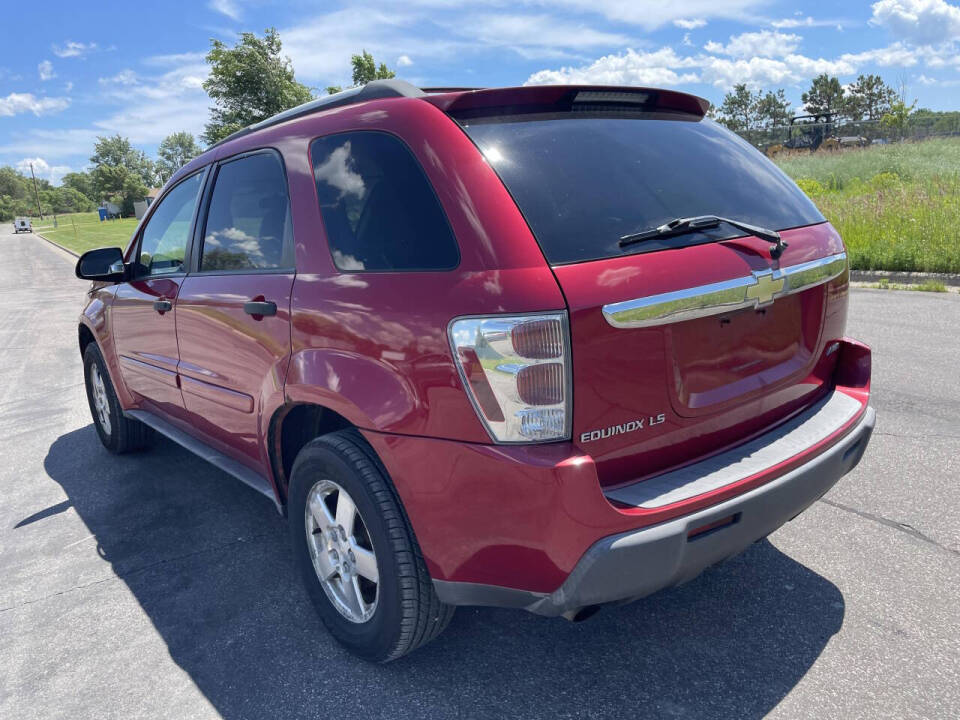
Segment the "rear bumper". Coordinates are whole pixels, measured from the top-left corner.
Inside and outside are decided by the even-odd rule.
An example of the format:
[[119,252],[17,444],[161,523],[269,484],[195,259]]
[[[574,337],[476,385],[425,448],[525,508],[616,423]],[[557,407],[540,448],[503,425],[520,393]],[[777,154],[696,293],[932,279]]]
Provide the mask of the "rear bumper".
[[574,613],[582,608],[605,603],[633,600],[692,579],[707,567],[739,553],[755,541],[763,538],[803,511],[825,493],[842,477],[857,465],[867,445],[875,423],[874,409],[867,407],[852,430],[828,449],[802,465],[754,489],[708,508],[656,525],[603,537],[589,547],[560,586],[551,593],[543,593],[479,583],[435,580],[434,584],[441,601],[457,605],[485,605],[522,608],[541,615],[552,616]]

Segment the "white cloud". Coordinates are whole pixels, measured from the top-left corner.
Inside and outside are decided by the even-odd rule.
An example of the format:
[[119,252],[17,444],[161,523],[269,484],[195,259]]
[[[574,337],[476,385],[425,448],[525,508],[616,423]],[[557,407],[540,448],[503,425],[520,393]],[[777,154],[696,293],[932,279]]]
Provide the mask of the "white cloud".
[[210,0],[208,6],[213,10],[226,16],[235,21],[239,21],[241,16],[239,7],[234,0]]
[[612,21],[630,23],[649,29],[654,29],[678,20],[696,19],[744,19],[755,15],[755,11],[767,4],[767,0],[684,0],[684,2],[665,2],[661,0],[552,0],[550,7],[562,7],[583,12],[599,14]]
[[919,45],[935,44],[960,39],[960,7],[948,3],[943,0],[881,0],[872,5],[872,17],[869,23],[889,29],[897,38]]
[[674,25],[686,30],[691,30],[703,27],[707,24],[707,21],[702,18],[686,19],[681,18],[673,21]]
[[769,57],[781,57],[793,54],[798,47],[802,39],[799,35],[782,33],[765,30],[757,32],[748,32],[730,37],[727,45],[715,42],[708,42],[704,47],[710,53],[727,55],[738,58]]
[[886,47],[876,48],[858,53],[846,53],[841,56],[840,60],[857,65],[873,64],[883,67],[910,67],[916,64],[923,55],[927,54],[915,48],[911,48],[899,42]]
[[69,81],[64,84],[64,91],[68,93],[72,91],[74,85],[72,81]]
[[63,46],[52,46],[52,50],[55,55],[62,58],[77,57],[81,57],[97,49],[97,44],[92,42],[90,43],[84,43],[71,41],[67,41]]
[[674,68],[693,65],[692,60],[679,57],[671,48],[663,48],[652,53],[639,52],[629,49],[624,53],[604,56],[588,65],[577,68],[567,67],[556,70],[546,70],[535,73],[529,77],[525,84],[529,85],[546,84],[565,84],[644,85],[673,85],[688,82],[696,82],[699,78],[693,73],[679,74]]
[[777,29],[790,29],[802,27],[820,27],[839,26],[839,21],[831,19],[824,19],[818,20],[810,16],[802,17],[787,18],[770,21],[771,26]]
[[31,93],[12,93],[0,99],[0,116],[12,116],[28,112],[32,113],[37,116],[63,111],[70,103],[69,98],[47,97],[37,97]]
[[102,77],[98,79],[98,83],[102,85],[112,85],[129,86],[136,85],[138,81],[137,75],[133,70],[125,69],[110,77]]
[[413,65],[413,60],[407,55],[400,55],[395,62],[398,67],[408,67]]
[[72,167],[65,165],[51,165],[41,157],[34,157],[32,158],[24,158],[16,163],[16,169],[27,176],[30,173],[31,163],[36,176],[48,180],[54,185],[58,185],[65,174],[72,171]]
[[57,76],[55,72],[54,72],[52,63],[48,60],[44,60],[38,64],[38,72],[40,80],[43,81],[49,80]]
[[525,57],[551,57],[563,56],[566,51],[598,47],[623,46],[630,42],[630,38],[623,34],[598,31],[582,24],[567,21],[545,14],[530,15],[526,14],[491,14],[487,13],[460,18],[450,24],[450,29],[469,28],[469,36],[488,46],[508,47]]

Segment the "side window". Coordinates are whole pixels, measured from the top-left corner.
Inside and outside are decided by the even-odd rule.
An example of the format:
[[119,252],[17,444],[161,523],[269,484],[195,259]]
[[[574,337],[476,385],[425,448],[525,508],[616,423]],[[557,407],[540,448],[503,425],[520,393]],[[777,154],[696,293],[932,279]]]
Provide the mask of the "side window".
[[167,193],[160,201],[142,232],[138,262],[138,276],[153,275],[183,271],[185,255],[193,217],[202,183],[204,173],[200,172],[182,181]]
[[311,153],[322,218],[335,264],[342,271],[450,270],[459,264],[459,249],[443,210],[424,172],[410,150],[397,137],[376,131],[359,131],[323,137],[312,142]]
[[292,225],[286,179],[280,158],[270,151],[239,158],[221,165],[217,173],[207,215],[200,266],[200,272],[293,268]]

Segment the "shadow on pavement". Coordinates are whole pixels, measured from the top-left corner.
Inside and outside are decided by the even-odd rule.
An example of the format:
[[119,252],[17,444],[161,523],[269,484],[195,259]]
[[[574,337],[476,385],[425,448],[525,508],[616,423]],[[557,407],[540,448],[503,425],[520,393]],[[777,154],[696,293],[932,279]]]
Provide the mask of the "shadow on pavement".
[[96,539],[99,552],[131,590],[169,648],[170,655],[224,718],[296,717],[610,717],[615,716],[762,717],[797,684],[844,622],[844,598],[834,585],[764,542],[690,583],[627,606],[608,609],[582,625],[497,609],[460,609],[448,630],[434,643],[391,665],[373,666],[352,658],[331,640],[314,614],[288,556],[286,525],[269,502],[173,444],[160,440],[150,453],[116,458],[106,453],[90,425],[59,437],[48,451],[44,465]]

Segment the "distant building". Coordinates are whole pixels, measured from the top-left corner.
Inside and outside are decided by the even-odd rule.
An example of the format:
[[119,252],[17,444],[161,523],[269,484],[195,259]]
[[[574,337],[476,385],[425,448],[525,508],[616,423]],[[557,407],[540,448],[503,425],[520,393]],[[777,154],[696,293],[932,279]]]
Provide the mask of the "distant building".
[[161,192],[161,188],[151,188],[147,193],[143,201],[135,201],[134,206],[135,216],[138,220],[142,219],[148,207],[154,202]]

